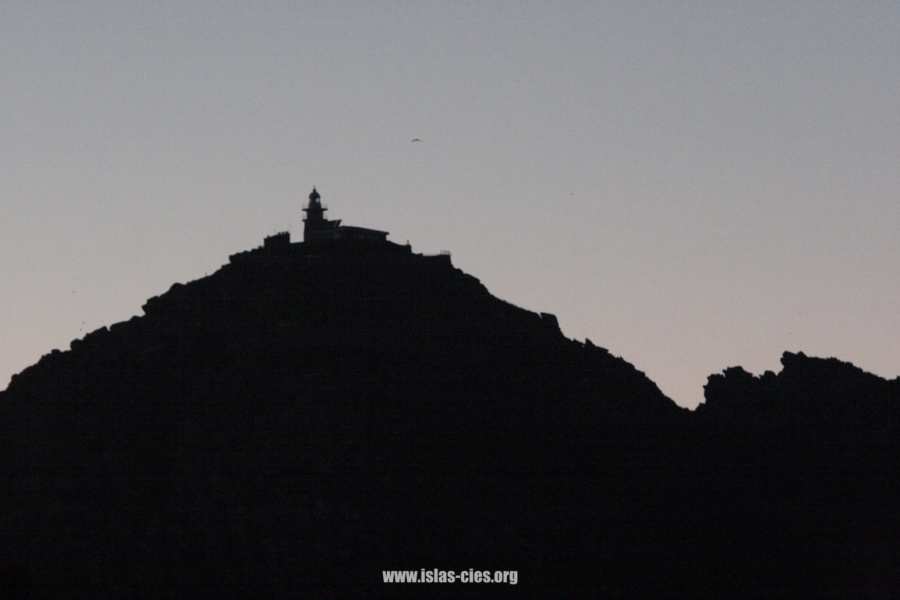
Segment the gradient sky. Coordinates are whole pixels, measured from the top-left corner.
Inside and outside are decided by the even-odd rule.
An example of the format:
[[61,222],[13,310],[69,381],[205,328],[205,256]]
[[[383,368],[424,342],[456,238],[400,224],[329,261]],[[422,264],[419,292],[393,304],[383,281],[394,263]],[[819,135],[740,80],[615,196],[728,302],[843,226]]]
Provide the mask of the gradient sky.
[[707,375],[737,364],[757,373],[778,369],[783,350],[841,358],[886,378],[900,375],[900,2],[482,2],[8,2],[0,6],[0,389],[14,373],[90,331],[140,314],[145,299],[217,270],[234,253],[261,245],[263,236],[288,228],[302,239],[302,205],[315,184],[334,219],[392,232],[389,238],[426,254],[450,249],[455,265],[480,279],[496,296],[528,309],[555,313],[566,336],[590,340],[635,364],[680,405],[697,406]]

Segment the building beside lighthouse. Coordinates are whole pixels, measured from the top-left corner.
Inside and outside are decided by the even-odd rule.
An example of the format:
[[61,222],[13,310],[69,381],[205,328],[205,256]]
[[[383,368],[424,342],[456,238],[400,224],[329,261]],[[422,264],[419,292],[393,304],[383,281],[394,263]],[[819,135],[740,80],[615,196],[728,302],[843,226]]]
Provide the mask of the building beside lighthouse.
[[319,194],[314,187],[309,197],[309,203],[303,210],[306,214],[304,221],[304,242],[309,243],[332,241],[383,242],[387,241],[388,232],[352,226],[342,225],[340,220],[327,220],[324,215],[328,208],[321,203]]

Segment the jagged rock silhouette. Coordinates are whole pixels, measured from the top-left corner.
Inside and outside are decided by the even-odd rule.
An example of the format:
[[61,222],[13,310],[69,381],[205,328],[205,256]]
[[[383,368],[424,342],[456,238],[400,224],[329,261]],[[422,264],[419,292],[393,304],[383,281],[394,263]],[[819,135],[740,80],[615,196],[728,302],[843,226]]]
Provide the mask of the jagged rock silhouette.
[[[220,271],[147,300],[143,316],[93,332],[14,377],[0,399],[0,537],[0,564],[18,565],[40,598],[475,596],[558,597],[746,597],[859,595],[888,597],[897,587],[897,380],[888,382],[837,361],[785,354],[782,374],[756,377],[736,368],[709,379],[706,404],[692,414],[676,406],[640,371],[601,347],[564,338],[553,315],[528,311],[492,296],[478,280],[454,267],[448,256],[422,256],[392,242],[355,240],[294,244],[279,238],[259,249],[234,255]],[[517,587],[382,584],[382,569],[518,569]]]

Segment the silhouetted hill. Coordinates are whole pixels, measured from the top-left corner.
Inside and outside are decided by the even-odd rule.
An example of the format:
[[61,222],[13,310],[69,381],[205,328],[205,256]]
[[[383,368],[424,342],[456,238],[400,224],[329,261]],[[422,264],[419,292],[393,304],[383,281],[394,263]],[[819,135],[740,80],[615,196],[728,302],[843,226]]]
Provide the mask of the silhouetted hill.
[[[843,363],[785,354],[783,373],[755,378],[736,367],[709,379],[706,404],[693,414],[677,407],[641,372],[604,349],[564,338],[553,316],[525,310],[493,297],[478,280],[453,267],[448,256],[420,256],[392,243],[323,243],[271,246],[235,255],[216,274],[172,289],[144,304],[144,316],[95,331],[16,376],[0,398],[0,541],[5,587],[26,598],[29,580],[39,598],[164,597],[705,597],[844,596],[888,597],[897,584],[898,380],[887,382]],[[385,569],[518,570],[518,584],[383,584]]]

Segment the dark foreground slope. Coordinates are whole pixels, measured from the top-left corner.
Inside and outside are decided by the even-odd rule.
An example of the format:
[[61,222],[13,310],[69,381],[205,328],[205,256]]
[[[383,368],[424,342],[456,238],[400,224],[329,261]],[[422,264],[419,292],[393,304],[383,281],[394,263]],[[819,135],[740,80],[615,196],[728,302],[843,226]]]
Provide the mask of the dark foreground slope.
[[[344,244],[265,249],[236,255],[221,271],[147,301],[145,316],[95,332],[18,375],[1,398],[0,556],[6,586],[30,581],[39,598],[159,597],[569,597],[834,595],[854,591],[869,597],[891,593],[897,564],[897,383],[851,374],[834,406],[853,405],[854,426],[805,416],[831,388],[813,374],[811,385],[774,383],[731,370],[709,382],[707,406],[693,415],[676,407],[641,373],[606,350],[565,339],[552,316],[529,312],[492,297],[477,280],[452,267],[447,257],[420,257],[390,243],[377,250]],[[383,584],[382,569],[470,570],[518,570],[518,584]],[[813,359],[785,355],[803,365]]]

